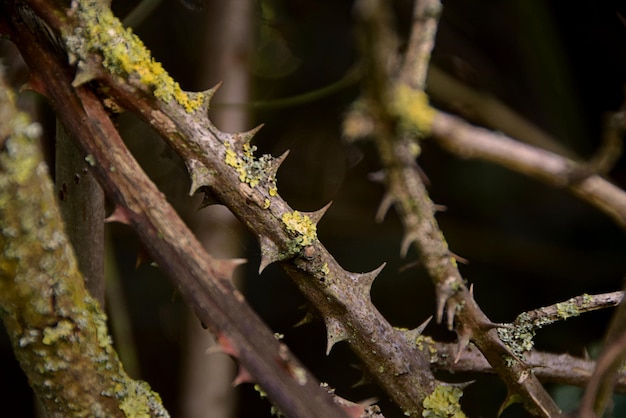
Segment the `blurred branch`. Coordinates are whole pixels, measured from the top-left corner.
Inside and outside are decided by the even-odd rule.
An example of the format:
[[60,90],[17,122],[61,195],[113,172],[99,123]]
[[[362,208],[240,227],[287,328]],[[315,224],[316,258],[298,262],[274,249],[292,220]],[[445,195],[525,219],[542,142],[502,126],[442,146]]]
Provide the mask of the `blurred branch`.
[[619,384],[623,371],[624,362],[626,359],[626,305],[622,300],[613,318],[605,339],[604,347],[597,361],[596,367],[590,378],[581,402],[580,411],[580,417],[602,416],[612,400],[612,393]]
[[[417,53],[406,58],[396,77],[394,66],[389,64],[395,62],[394,36],[391,32],[388,6],[383,1],[365,0],[358,3],[362,28],[361,41],[368,76],[365,102],[374,124],[373,133],[384,168],[388,194],[383,199],[381,214],[393,203],[404,226],[405,234],[401,254],[405,255],[410,245],[415,245],[422,264],[436,286],[437,322],[443,321],[445,310],[449,330],[455,327],[458,337],[457,359],[471,341],[478,346],[496,372],[506,384],[509,391],[505,405],[512,400],[519,401],[533,414],[548,417],[558,415],[560,410],[532,372],[530,367],[519,359],[501,342],[493,324],[480,309],[457,268],[455,257],[451,252],[435,218],[435,206],[429,197],[415,161],[419,153],[419,140],[427,134],[435,112],[427,105],[427,98],[424,92],[425,71],[435,35],[437,3],[418,1],[416,5],[416,19],[411,36],[412,47],[417,48]],[[393,79],[400,79],[395,85]]]
[[18,112],[13,101],[15,94],[8,87],[0,73],[0,203],[0,313],[17,358],[31,385],[49,416],[101,416],[120,417],[128,415],[162,417],[169,417],[158,396],[152,392],[146,383],[129,379],[112,347],[107,331],[106,318],[96,302],[88,293],[68,239],[63,230],[63,222],[55,201],[54,189],[36,140],[39,134],[39,126],[31,123],[27,115]]
[[434,100],[458,111],[461,115],[469,120],[477,122],[495,131],[502,132],[521,141],[572,159],[577,160],[576,154],[561,144],[554,138],[521,116],[508,106],[490,94],[478,91],[449,75],[434,64],[429,69],[427,81],[427,91]]
[[429,67],[431,52],[434,47],[438,23],[442,8],[441,4],[439,0],[416,0],[414,5],[413,26],[410,33],[409,42],[404,56],[404,60],[399,78],[401,82],[423,91],[426,85],[426,79]]
[[437,143],[450,152],[463,158],[475,158],[490,161],[540,180],[555,187],[565,188],[581,199],[589,203],[607,214],[622,228],[626,228],[626,193],[597,174],[591,174],[581,179],[576,177],[576,173],[584,172],[586,166],[551,152],[518,142],[504,135],[473,126],[459,118],[442,112],[436,112],[431,125],[433,137]]

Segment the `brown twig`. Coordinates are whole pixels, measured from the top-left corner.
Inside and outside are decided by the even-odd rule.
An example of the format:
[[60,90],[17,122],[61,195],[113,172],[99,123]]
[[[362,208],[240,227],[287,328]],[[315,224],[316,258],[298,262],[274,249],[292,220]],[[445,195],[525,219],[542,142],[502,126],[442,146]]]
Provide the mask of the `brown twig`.
[[[319,416],[340,417],[346,416],[314,378],[273,335],[234,288],[229,279],[240,260],[215,260],[207,254],[173,209],[143,172],[126,148],[100,101],[87,86],[72,87],[70,74],[66,65],[46,45],[42,45],[24,25],[17,10],[11,8],[13,38],[19,46],[25,61],[46,87],[45,91],[57,115],[61,118],[69,133],[80,145],[93,171],[107,194],[117,205],[116,218],[132,225],[150,254],[178,286],[183,296],[206,326],[217,336],[225,352],[237,358],[241,366],[251,374],[280,409],[289,416],[315,417]],[[50,11],[50,5],[45,2],[38,6]],[[57,20],[61,16],[51,13]]]

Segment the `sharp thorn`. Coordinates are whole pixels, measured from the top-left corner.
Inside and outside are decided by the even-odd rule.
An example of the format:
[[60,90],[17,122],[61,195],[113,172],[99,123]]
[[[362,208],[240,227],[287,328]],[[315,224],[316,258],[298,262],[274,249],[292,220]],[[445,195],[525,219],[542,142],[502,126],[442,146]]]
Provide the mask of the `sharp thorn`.
[[348,334],[345,329],[342,323],[338,320],[332,317],[324,319],[326,325],[327,335],[327,344],[326,355],[328,355],[336,343],[349,339],[348,338]]
[[352,279],[356,284],[356,288],[360,290],[363,295],[369,299],[370,297],[371,287],[373,282],[383,269],[386,265],[386,263],[382,263],[379,267],[372,271],[365,273],[351,273],[349,274]]
[[274,262],[279,261],[283,258],[276,244],[270,239],[265,236],[261,236],[259,239],[261,254],[261,259],[259,269],[259,274],[261,274],[266,267],[270,264]]
[[317,225],[321,219],[325,214],[332,204],[332,200],[320,209],[316,211],[310,212],[302,212],[302,213],[310,218],[313,223],[313,224]]
[[274,158],[270,161],[269,166],[267,170],[267,173],[268,177],[275,177],[277,173],[278,170],[282,164],[289,154],[290,150],[286,150],[285,152],[278,157]]
[[261,124],[248,131],[235,133],[233,135],[233,142],[242,146],[243,145],[248,143],[253,139],[256,134],[256,133],[265,125]]
[[122,206],[116,206],[111,214],[106,218],[104,220],[105,223],[109,223],[116,222],[121,223],[126,225],[130,225],[131,221],[130,217],[129,210]]

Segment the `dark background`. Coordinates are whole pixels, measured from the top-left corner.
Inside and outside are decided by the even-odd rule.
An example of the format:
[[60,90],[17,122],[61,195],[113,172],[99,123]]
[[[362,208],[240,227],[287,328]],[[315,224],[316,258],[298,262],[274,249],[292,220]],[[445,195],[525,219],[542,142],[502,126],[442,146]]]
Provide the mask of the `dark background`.
[[[602,213],[565,193],[496,166],[476,161],[461,161],[425,140],[419,163],[429,177],[431,198],[449,209],[437,216],[452,251],[469,260],[461,272],[474,287],[477,302],[494,322],[511,322],[519,312],[559,302],[580,294],[620,290],[626,269],[626,242],[623,231]],[[591,157],[600,143],[603,114],[621,108],[626,77],[626,27],[620,16],[626,17],[626,5],[617,1],[484,0],[471,2],[451,0],[445,2],[432,63],[466,84],[493,95],[550,134],[583,159]],[[349,144],[342,140],[341,121],[347,109],[360,93],[356,85],[329,97],[298,106],[256,110],[250,127],[263,122],[265,126],[254,141],[261,153],[281,154],[286,149],[292,150],[278,175],[279,194],[297,210],[317,210],[332,199],[333,204],[318,228],[319,237],[346,270],[369,271],[387,261],[387,266],[374,284],[372,298],[376,306],[395,327],[415,327],[434,312],[433,288],[421,268],[402,269],[418,257],[412,249],[405,260],[399,257],[402,228],[392,209],[380,225],[373,220],[383,192],[382,186],[368,180],[368,175],[380,169],[373,143]],[[266,101],[309,92],[339,80],[358,59],[351,1],[274,0],[259,2],[255,25],[271,27],[276,42],[286,46],[287,62],[267,59],[260,50],[251,67],[254,100]],[[130,230],[116,225],[106,227],[112,238],[139,354],[141,375],[161,396],[173,416],[177,416],[183,332],[181,298],[158,269],[147,266],[134,269],[138,241]],[[285,334],[285,341],[322,381],[330,383],[341,395],[356,401],[375,396],[387,407],[386,396],[372,386],[350,387],[360,379],[357,360],[343,343],[325,357],[325,330],[321,323],[292,328],[304,316],[301,307],[305,302],[278,266],[270,266],[258,277],[259,250],[255,240],[245,233],[237,239],[249,260],[244,288],[249,301],[275,331]],[[213,85],[199,85],[202,59],[206,14],[173,0],[166,0],[135,31],[185,90],[207,89]],[[536,348],[579,355],[597,351],[611,312],[590,313],[538,331]],[[184,168],[173,156],[156,158],[139,137],[127,138],[136,155],[169,198],[184,213],[189,213],[188,182]],[[0,334],[0,400],[13,416],[31,416],[32,394],[14,359],[5,333]],[[455,380],[478,380],[466,390],[462,402],[469,417],[494,417],[506,394],[506,387],[493,376],[451,376]],[[269,417],[269,406],[248,384],[239,387],[241,417]],[[412,1],[393,1],[398,30],[403,38],[409,31]],[[550,385],[564,409],[576,402],[576,390]],[[622,188],[626,186],[626,164],[622,157],[609,177]],[[453,341],[455,336],[432,323],[426,332],[441,340]],[[136,2],[113,2],[117,15],[124,16]],[[512,406],[502,417],[527,416],[520,406]],[[452,111],[459,110],[452,103],[434,103],[438,107]],[[261,12],[261,3],[275,12],[270,20]],[[402,415],[388,406],[387,418]],[[212,106],[219,112],[219,93]],[[43,122],[51,121],[43,110]]]

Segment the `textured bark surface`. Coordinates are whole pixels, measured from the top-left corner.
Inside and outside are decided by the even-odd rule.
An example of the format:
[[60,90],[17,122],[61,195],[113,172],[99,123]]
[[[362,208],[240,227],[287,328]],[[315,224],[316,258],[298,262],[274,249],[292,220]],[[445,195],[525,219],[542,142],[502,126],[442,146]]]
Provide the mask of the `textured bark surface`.
[[11,99],[11,91],[3,84],[0,88],[0,212],[0,313],[12,343],[15,354],[31,385],[50,417],[111,417],[133,415],[169,416],[161,405],[158,395],[152,393],[146,383],[129,379],[117,357],[108,334],[105,315],[99,310],[98,303],[87,293],[72,250],[64,231],[60,213],[56,205],[54,190],[37,143],[38,125],[30,123],[27,116],[16,112]]

